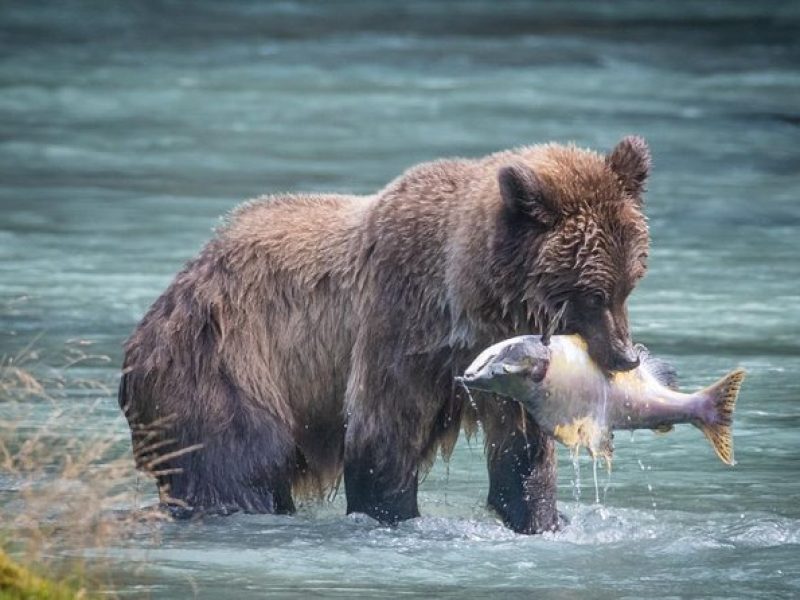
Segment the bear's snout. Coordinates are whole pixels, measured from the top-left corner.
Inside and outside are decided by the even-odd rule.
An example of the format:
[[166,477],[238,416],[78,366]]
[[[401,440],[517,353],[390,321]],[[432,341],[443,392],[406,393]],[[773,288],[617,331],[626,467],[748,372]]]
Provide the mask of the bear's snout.
[[629,371],[638,367],[640,363],[640,359],[632,347],[626,348],[622,353],[615,352],[612,356],[609,369],[612,371]]

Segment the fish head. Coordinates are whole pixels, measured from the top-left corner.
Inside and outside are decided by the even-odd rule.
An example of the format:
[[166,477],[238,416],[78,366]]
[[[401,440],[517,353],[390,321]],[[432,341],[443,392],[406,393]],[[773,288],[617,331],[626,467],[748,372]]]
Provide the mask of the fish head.
[[525,404],[526,399],[537,392],[546,375],[550,362],[550,348],[541,342],[540,336],[527,335],[513,338],[494,344],[482,352],[469,366],[462,377],[455,378],[461,383],[471,389],[494,393],[515,399]]

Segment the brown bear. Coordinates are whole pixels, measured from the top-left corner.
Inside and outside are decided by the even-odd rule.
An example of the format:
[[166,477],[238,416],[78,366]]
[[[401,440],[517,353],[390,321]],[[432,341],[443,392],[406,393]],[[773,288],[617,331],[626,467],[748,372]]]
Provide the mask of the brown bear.
[[534,533],[558,527],[554,444],[513,404],[478,399],[474,410],[453,380],[483,347],[512,335],[547,331],[583,334],[594,359],[608,371],[631,369],[637,364],[629,336],[625,299],[645,272],[649,240],[641,199],[650,164],[649,148],[640,137],[626,137],[606,156],[570,145],[547,144],[496,153],[480,159],[442,160],[415,166],[374,195],[294,194],[263,198],[240,206],[195,259],[190,261],[148,311],[126,344],[119,400],[131,427],[139,466],[156,473],[163,501],[182,512],[292,513],[294,496],[335,490],[343,474],[348,512],[363,512],[387,524],[418,516],[417,482],[438,452],[449,457],[462,426],[474,429],[477,418],[484,428],[490,483],[488,503],[516,532]]

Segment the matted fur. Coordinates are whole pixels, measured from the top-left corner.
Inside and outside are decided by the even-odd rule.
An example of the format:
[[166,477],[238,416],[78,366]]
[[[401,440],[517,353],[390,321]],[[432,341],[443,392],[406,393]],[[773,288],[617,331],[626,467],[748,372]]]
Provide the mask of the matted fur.
[[[172,437],[181,445],[205,444],[202,450],[170,460],[160,483],[190,507],[266,512],[294,510],[290,491],[321,494],[338,484],[345,460],[367,453],[375,466],[375,480],[400,489],[412,485],[440,449],[446,457],[453,449],[461,424],[474,428],[476,413],[467,407],[452,378],[484,347],[510,335],[541,331],[557,313],[562,316],[560,330],[578,330],[590,338],[590,349],[603,344],[620,349],[629,341],[623,302],[643,271],[649,236],[641,210],[642,168],[649,169],[649,155],[639,138],[625,138],[609,157],[572,146],[548,144],[501,152],[476,160],[443,160],[415,166],[372,196],[290,195],[261,198],[238,207],[197,258],[188,263],[144,317],[126,344],[120,403],[133,427],[174,414]],[[521,429],[520,413],[486,399],[478,399],[491,461]],[[541,439],[537,454],[547,488],[538,494],[555,508],[553,444]],[[590,308],[581,308],[588,295]]]

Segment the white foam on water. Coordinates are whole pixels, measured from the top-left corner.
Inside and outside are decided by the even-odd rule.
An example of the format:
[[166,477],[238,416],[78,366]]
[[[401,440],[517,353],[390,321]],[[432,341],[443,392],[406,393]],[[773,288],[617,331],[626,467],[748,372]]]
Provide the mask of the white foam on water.
[[557,542],[567,542],[573,544],[588,545],[627,542],[656,538],[666,531],[668,524],[658,522],[653,514],[633,509],[611,508],[598,504],[580,505],[567,516],[571,522],[559,532],[546,534],[547,539]]

